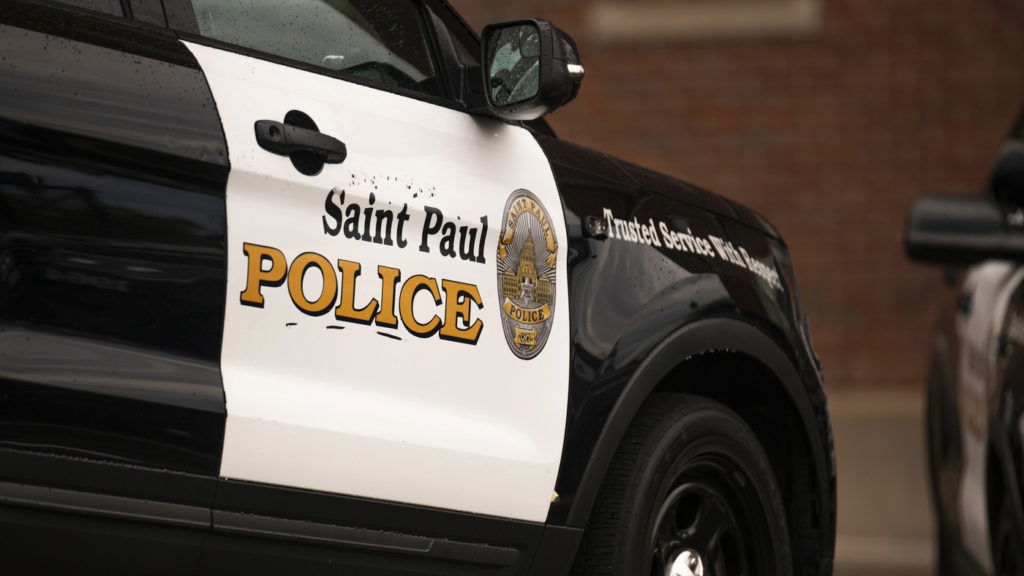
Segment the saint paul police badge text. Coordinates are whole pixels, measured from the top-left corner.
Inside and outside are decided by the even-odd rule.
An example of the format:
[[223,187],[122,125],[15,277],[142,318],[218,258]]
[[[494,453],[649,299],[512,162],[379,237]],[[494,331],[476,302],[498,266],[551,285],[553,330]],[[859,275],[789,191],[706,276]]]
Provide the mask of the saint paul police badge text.
[[506,340],[514,354],[523,359],[531,359],[541,352],[550,333],[555,311],[556,282],[557,239],[548,213],[536,196],[527,190],[519,189],[511,195],[505,206],[497,253],[497,273],[498,289],[501,296],[501,319]]

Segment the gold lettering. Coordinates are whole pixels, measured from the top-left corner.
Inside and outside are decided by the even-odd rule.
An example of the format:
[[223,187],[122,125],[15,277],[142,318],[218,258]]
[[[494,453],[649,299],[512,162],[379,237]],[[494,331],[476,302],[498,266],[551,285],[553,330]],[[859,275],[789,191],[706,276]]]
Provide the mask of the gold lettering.
[[338,269],[341,273],[341,291],[339,303],[335,310],[335,316],[340,320],[348,321],[360,324],[371,324],[377,309],[378,303],[376,299],[371,299],[366,306],[356,309],[354,303],[357,279],[362,271],[359,263],[338,259],[337,263]]
[[375,319],[375,323],[380,326],[395,328],[398,326],[398,319],[394,313],[394,305],[396,288],[397,284],[401,279],[401,271],[397,269],[381,265],[378,268],[378,274],[382,282],[380,308]]
[[550,306],[546,304],[538,308],[528,309],[520,307],[510,300],[506,299],[503,306],[504,312],[511,318],[520,323],[527,324],[540,324],[548,320],[551,316],[551,311]]
[[479,318],[464,330],[459,328],[459,321],[461,317],[468,325],[470,318],[470,302],[474,303],[479,308],[483,308],[478,288],[474,285],[443,279],[442,286],[445,293],[445,319],[440,331],[440,338],[445,339],[475,344],[479,337],[483,324]]
[[[334,314],[340,320],[395,329],[401,323],[413,335],[424,339],[438,334],[440,339],[476,345],[484,326],[483,319],[474,316],[474,310],[483,310],[482,298],[477,285],[422,275],[416,275],[403,282],[401,269],[377,265],[377,274],[380,280],[380,299],[372,298],[364,306],[357,308],[355,302],[358,279],[361,273],[361,263],[339,259],[335,270],[328,258],[314,252],[302,253],[289,263],[283,252],[273,247],[244,243],[243,250],[248,260],[246,286],[241,295],[241,303],[249,306],[264,307],[262,288],[266,286],[278,287],[286,283],[291,302],[303,313],[314,316],[324,314],[334,306]],[[423,323],[415,315],[414,306],[416,297],[421,290],[428,291],[437,308],[444,306],[444,312],[438,310]],[[505,311],[525,323],[541,323],[550,315],[549,308],[523,309],[512,305]],[[314,298],[307,297],[306,275],[313,267],[318,269],[323,283]]]
[[442,302],[436,279],[421,275],[416,275],[405,282],[401,288],[399,307],[402,321],[407,330],[415,336],[423,338],[429,337],[436,333],[440,327],[441,320],[436,314],[425,323],[418,322],[414,315],[413,305],[416,294],[421,290],[428,289],[435,303],[441,306]]
[[[276,248],[255,244],[243,243],[243,251],[247,257],[247,273],[246,286],[240,296],[241,304],[262,308],[264,304],[264,298],[261,292],[263,285],[279,286],[284,282],[287,271],[287,263],[284,254]],[[271,264],[269,270],[263,270],[263,263],[267,259]]]
[[[304,313],[315,316],[320,315],[327,311],[334,303],[337,295],[337,278],[328,259],[316,253],[306,252],[295,258],[291,264],[288,274],[288,290],[294,305]],[[319,297],[314,301],[309,301],[305,296],[303,289],[304,280],[306,273],[312,267],[319,267],[323,281],[323,285]]]

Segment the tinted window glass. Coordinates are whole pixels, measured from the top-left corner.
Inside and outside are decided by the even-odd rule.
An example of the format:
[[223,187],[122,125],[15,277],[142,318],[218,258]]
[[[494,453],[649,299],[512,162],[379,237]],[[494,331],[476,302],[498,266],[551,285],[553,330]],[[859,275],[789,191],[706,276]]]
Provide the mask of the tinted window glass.
[[61,0],[62,4],[83,8],[117,16],[123,16],[123,12],[120,0]]
[[153,24],[165,27],[166,23],[162,6],[160,0],[130,0],[130,7],[133,19],[139,21]]
[[434,19],[435,27],[444,27],[453,43],[459,60],[464,66],[479,66],[479,55],[480,49],[479,42],[472,33],[446,5],[437,10],[430,8],[430,12]]
[[439,89],[418,10],[410,0],[373,1],[361,0],[192,0],[200,34],[207,37],[370,80],[437,95]]

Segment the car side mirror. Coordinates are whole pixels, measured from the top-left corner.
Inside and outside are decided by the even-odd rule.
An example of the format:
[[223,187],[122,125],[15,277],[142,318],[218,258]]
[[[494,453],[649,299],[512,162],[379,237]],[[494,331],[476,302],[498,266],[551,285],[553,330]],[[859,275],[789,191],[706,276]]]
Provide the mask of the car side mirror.
[[990,185],[992,194],[998,201],[1020,207],[1024,205],[1024,141],[1016,140],[1009,140],[1001,147],[991,176]]
[[576,45],[569,36],[542,18],[488,25],[483,30],[482,53],[484,90],[489,108],[494,115],[507,120],[534,120],[569,102],[577,95],[584,73]]
[[1008,217],[1000,205],[990,198],[936,197],[926,197],[918,200],[911,206],[905,233],[905,246],[908,257],[922,263],[954,265],[967,265],[990,259],[1000,259],[1024,261],[1024,230],[1010,226]]

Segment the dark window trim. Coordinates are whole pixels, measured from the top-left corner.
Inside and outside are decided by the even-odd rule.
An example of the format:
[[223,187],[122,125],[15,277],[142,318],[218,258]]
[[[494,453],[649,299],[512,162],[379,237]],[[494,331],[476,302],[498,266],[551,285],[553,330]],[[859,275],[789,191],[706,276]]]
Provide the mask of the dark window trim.
[[435,27],[432,17],[427,6],[422,2],[415,2],[415,8],[419,15],[421,28],[424,35],[428,54],[435,72],[435,76],[441,86],[447,100],[457,101],[452,89],[448,59],[439,45],[438,32]]
[[425,42],[427,54],[434,72],[435,80],[441,87],[445,100],[454,101],[454,97],[445,78],[445,65],[444,58],[438,47],[438,39],[425,4],[419,0],[413,0],[413,7],[419,17],[419,26]]
[[32,4],[55,10],[59,10],[73,14],[79,17],[97,19],[120,25],[140,28],[152,31],[157,31],[167,35],[173,35],[166,25],[162,25],[135,19],[130,7],[129,0],[121,0],[123,15],[118,16],[67,3],[60,0],[13,0],[12,4]]
[[[474,31],[460,14],[451,6],[447,0],[423,0],[423,3],[429,7],[435,9],[435,12],[447,12],[455,22],[459,24],[466,38],[476,45],[474,47],[477,53],[479,53],[480,43],[479,35]],[[444,18],[439,14],[442,19]]]
[[119,16],[100,11],[95,10],[58,0],[20,0],[20,2],[16,0],[14,3],[31,4],[35,4],[54,9],[62,10],[83,16],[102,19],[121,23],[128,22],[133,22],[125,12],[124,1],[119,2],[123,14]]
[[449,99],[455,102],[460,109],[469,112],[469,108],[461,92],[464,88],[463,84],[464,80],[465,68],[458,59],[457,55],[453,53],[450,44],[454,42],[448,33],[445,24],[441,22],[433,9],[424,4],[422,6],[427,25],[429,29],[430,42],[437,55],[437,59],[440,64],[439,77],[443,83]]
[[[126,52],[132,52],[131,42],[137,41],[139,32],[151,34],[155,33],[170,39],[178,38],[175,34],[165,26],[129,19],[123,16],[116,16],[64,3],[57,0],[2,0],[5,5],[26,9],[47,11],[51,10],[59,12],[73,19],[81,19],[82,24],[73,36],[68,36],[66,31],[61,31],[62,25],[53,23],[48,18],[36,18],[30,24],[24,20],[25,16],[11,20],[11,12],[0,12],[0,22],[48,34],[69,37],[92,44]],[[103,29],[89,24],[92,22],[102,23],[101,26],[114,26],[138,32],[126,35],[118,35],[97,31]],[[169,62],[195,68],[197,66],[189,54],[189,61],[183,62],[172,58]]]

